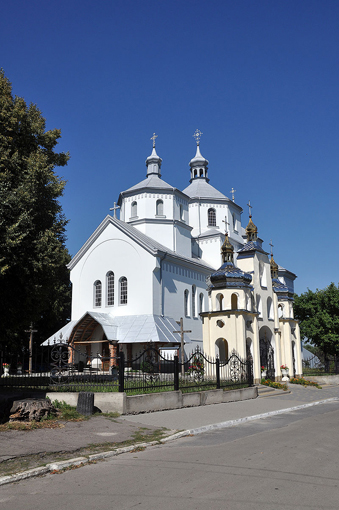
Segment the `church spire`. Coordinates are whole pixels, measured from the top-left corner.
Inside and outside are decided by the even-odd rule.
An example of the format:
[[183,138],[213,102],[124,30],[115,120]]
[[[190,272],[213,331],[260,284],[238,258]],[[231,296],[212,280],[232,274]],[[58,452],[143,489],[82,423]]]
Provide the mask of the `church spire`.
[[247,242],[254,241],[254,242],[257,241],[257,235],[258,231],[252,220],[252,216],[251,211],[252,207],[249,200],[249,203],[247,204],[249,208],[249,222],[246,228]]
[[161,175],[160,171],[161,167],[162,159],[157,155],[155,147],[155,141],[158,136],[154,132],[153,135],[150,139],[153,140],[153,149],[151,155],[146,159],[147,173],[146,175],[147,177],[151,175],[157,175],[161,179]]
[[270,263],[271,275],[272,279],[278,279],[278,264],[274,261],[273,254],[273,247],[272,240],[270,241],[271,251],[271,258]]
[[228,233],[226,232],[225,236],[225,240],[221,248],[221,252],[223,263],[229,263],[233,264],[234,262],[233,258],[234,254],[234,248],[232,244],[230,242],[228,238]]
[[199,130],[197,128],[193,136],[195,139],[197,144],[197,148],[195,157],[191,160],[189,164],[191,168],[191,177],[190,182],[198,178],[203,179],[209,182],[207,175],[208,167],[208,161],[201,155],[200,148],[200,138],[203,133]]

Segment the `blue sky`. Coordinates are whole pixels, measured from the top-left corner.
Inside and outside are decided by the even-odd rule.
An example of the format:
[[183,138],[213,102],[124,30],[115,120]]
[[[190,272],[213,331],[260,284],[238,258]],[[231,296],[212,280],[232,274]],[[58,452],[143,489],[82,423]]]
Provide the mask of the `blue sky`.
[[251,199],[253,218],[267,251],[273,239],[275,261],[299,275],[295,287],[297,293],[324,287],[332,281],[338,283],[338,262],[339,242],[335,226],[337,222],[339,141],[338,132],[339,82],[339,2],[304,0],[282,1],[216,0],[142,0],[81,1],[73,0],[53,2],[13,0],[2,4],[0,24],[0,64],[13,86],[13,93],[39,105],[49,129],[60,128],[62,132],[59,150],[71,152],[71,159],[67,167],[56,170],[68,181],[62,203],[65,215],[69,219],[67,247],[73,256],[106,215],[121,191],[145,178],[145,160],[151,152],[153,131],[158,134],[157,151],[163,160],[162,175],[165,181],[182,190],[189,184],[189,162],[195,153],[194,130],[202,130],[201,152],[209,161],[210,183],[229,197],[232,186],[236,189],[236,202],[244,209],[243,226],[248,222],[247,202]]

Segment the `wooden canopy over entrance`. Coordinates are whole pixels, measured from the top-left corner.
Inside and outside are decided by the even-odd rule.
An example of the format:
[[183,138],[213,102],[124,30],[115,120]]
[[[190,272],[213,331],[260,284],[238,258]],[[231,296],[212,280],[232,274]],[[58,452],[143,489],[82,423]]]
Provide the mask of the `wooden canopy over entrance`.
[[69,338],[69,343],[73,345],[82,344],[97,343],[108,342],[104,334],[103,340],[92,340],[92,336],[95,329],[99,324],[96,319],[94,319],[90,314],[86,314],[73,329],[73,330]]

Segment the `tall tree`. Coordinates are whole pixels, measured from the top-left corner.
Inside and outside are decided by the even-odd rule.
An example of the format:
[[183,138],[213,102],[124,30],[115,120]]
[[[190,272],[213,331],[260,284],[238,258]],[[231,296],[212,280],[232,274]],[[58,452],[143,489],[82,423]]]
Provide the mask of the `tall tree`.
[[4,71],[0,69],[0,318],[0,344],[9,346],[20,342],[27,337],[25,331],[32,321],[40,332],[37,338],[43,339],[44,335],[51,334],[69,314],[70,300],[69,274],[66,265],[71,259],[65,245],[65,228],[67,221],[63,214],[59,199],[63,193],[65,182],[54,173],[55,166],[66,166],[70,154],[54,152],[61,135],[60,129],[45,131],[45,121],[36,105],[32,104],[28,106],[23,98],[13,97],[11,84],[5,76]]
[[295,297],[294,308],[295,317],[300,320],[300,327],[301,337],[320,349],[320,351],[327,355],[339,354],[339,287],[332,283],[324,289],[313,292],[309,290],[305,293]]

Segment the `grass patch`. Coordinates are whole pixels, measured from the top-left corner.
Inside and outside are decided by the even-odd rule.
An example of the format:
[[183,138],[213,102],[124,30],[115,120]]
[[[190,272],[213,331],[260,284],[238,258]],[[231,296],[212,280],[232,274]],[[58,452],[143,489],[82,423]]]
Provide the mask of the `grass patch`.
[[302,378],[291,378],[289,383],[302,385],[306,387],[306,386],[310,386],[315,387],[319,389],[323,389],[322,388],[317,382],[307,380],[301,377]]
[[[159,441],[166,436],[167,429],[163,427],[158,429],[152,430],[141,428],[132,435],[131,439],[121,442],[107,442],[91,444],[85,447],[79,448],[72,451],[64,452],[46,452],[8,459],[0,463],[0,476],[7,475],[43,466],[51,462],[66,460],[80,456],[87,457],[92,454],[112,450],[129,446],[136,444],[136,449],[133,451],[140,451],[145,447],[138,447],[137,443],[146,443],[155,441]],[[96,461],[90,461],[93,463]]]

